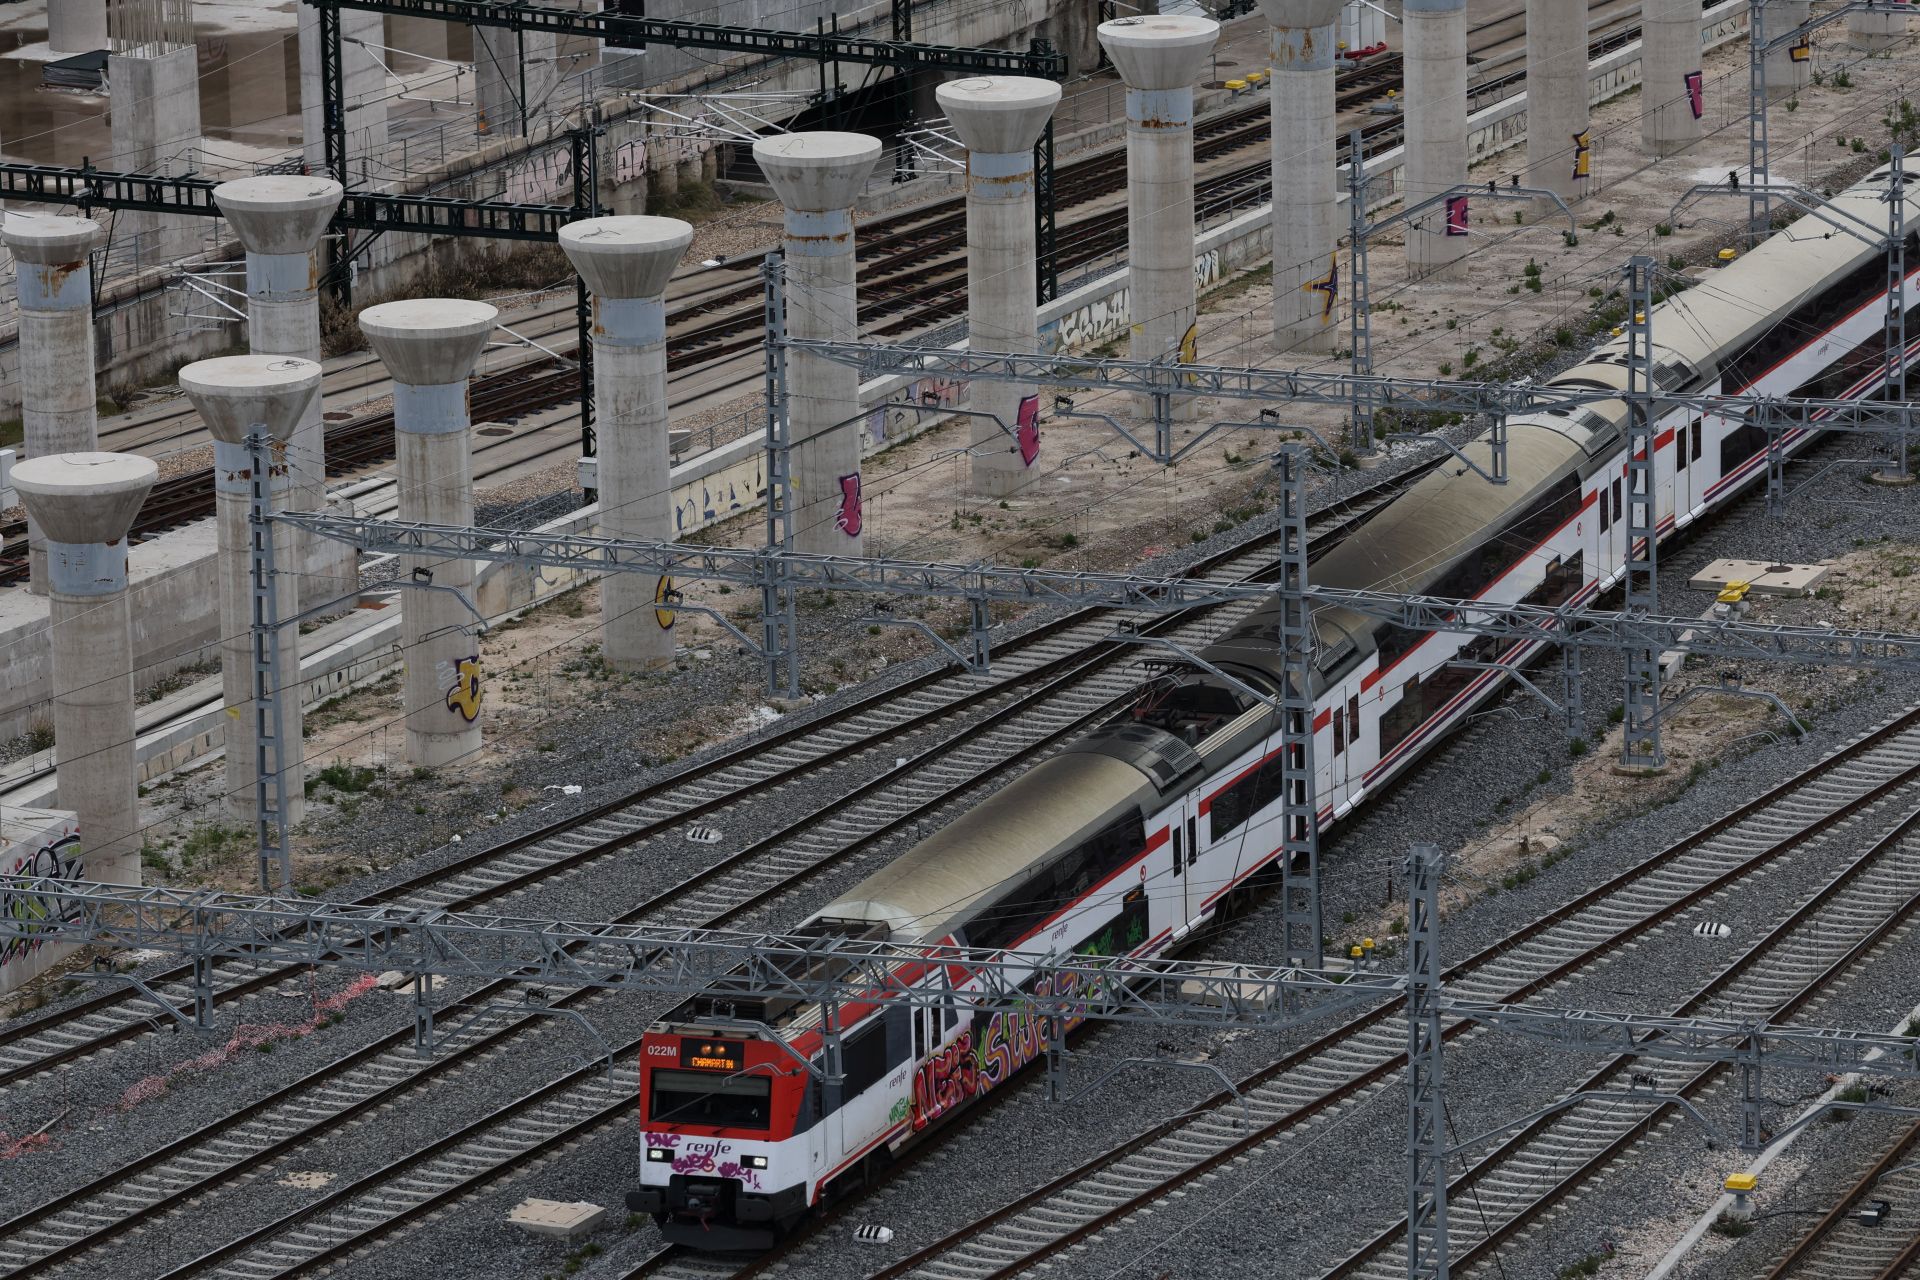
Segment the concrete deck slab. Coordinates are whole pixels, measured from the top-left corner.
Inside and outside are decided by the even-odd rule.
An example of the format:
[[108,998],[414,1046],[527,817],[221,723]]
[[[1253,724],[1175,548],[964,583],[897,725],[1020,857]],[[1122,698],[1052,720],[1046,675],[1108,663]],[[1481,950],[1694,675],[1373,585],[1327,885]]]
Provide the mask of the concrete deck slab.
[[1728,558],[1713,561],[1690,579],[1689,589],[1718,591],[1734,581],[1747,582],[1754,594],[1793,597],[1811,594],[1829,574],[1832,566],[1823,564],[1804,565]]
[[532,1234],[563,1239],[571,1239],[590,1233],[605,1222],[609,1213],[604,1207],[588,1202],[560,1202],[529,1198],[519,1203],[510,1211],[508,1221]]

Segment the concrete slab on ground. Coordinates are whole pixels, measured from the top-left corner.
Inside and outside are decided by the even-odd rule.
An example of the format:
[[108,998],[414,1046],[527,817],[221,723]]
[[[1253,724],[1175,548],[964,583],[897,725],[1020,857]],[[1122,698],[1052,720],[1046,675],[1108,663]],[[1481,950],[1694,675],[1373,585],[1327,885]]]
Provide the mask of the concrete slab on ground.
[[508,1222],[533,1234],[563,1239],[571,1239],[590,1233],[605,1222],[609,1212],[604,1207],[588,1202],[561,1202],[529,1198],[519,1203],[510,1211]]
[[1824,564],[1804,565],[1728,558],[1712,561],[1688,581],[1689,589],[1719,591],[1733,581],[1746,582],[1754,594],[1795,597],[1811,594],[1831,572],[1831,566]]

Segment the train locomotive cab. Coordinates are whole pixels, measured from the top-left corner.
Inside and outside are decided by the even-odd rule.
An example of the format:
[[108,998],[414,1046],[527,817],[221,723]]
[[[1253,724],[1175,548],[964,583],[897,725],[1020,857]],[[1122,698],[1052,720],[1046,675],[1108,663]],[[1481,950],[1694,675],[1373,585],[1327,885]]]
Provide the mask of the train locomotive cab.
[[733,1027],[709,1028],[670,1021],[643,1036],[640,1065],[640,1187],[625,1196],[629,1210],[651,1214],[668,1237],[712,1249],[764,1249],[772,1246],[807,1210],[804,1132],[808,1124],[808,1075],[780,1044]]

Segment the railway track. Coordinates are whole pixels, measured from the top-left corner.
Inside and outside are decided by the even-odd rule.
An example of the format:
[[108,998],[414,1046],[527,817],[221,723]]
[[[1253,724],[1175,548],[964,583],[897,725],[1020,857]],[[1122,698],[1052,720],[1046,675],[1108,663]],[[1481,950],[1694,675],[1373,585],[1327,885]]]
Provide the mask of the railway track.
[[[1010,638],[997,649],[994,674],[984,678],[936,670],[849,704],[830,723],[804,722],[704,761],[700,766],[483,851],[476,851],[362,898],[359,902],[460,910],[496,903],[618,851],[677,835],[681,826],[785,785],[803,773],[846,764],[862,751],[880,750],[944,717],[1014,695],[1056,674],[1112,633],[1114,610],[1077,610]],[[0,1027],[0,1090],[46,1068],[68,1063],[149,1030],[167,1015],[141,997],[106,991],[43,1018]],[[1315,512],[1308,527],[1317,549],[1363,521],[1426,470],[1430,462],[1357,491]],[[1264,552],[1277,535],[1260,533],[1199,562],[1194,573],[1232,575],[1264,564]],[[244,998],[285,979],[291,970],[238,968],[219,978],[216,1003]],[[147,977],[149,986],[178,1007],[191,1003],[191,967],[175,966]]]
[[[1363,1014],[1195,1106],[1188,1114],[1166,1121],[876,1273],[872,1280],[911,1276],[936,1280],[998,1280],[1018,1274],[1276,1140],[1295,1141],[1398,1080],[1405,1062],[1405,1038],[1396,1003]],[[1462,999],[1526,1000],[1750,876],[1826,844],[1841,825],[1856,838],[1864,823],[1896,828],[1920,806],[1920,710],[1906,714],[1681,841],[1448,970],[1447,988]],[[1254,1122],[1251,1131],[1241,1123],[1240,1098]],[[1470,1028],[1454,1024],[1448,1038],[1469,1034]]]
[[1857,1178],[1826,1215],[1768,1267],[1763,1280],[1901,1280],[1920,1259],[1920,1233],[1909,1224],[1891,1229],[1869,1227],[1854,1220],[1856,1212],[1872,1199],[1883,1199],[1904,1208],[1920,1202],[1920,1168],[1911,1167],[1920,1159],[1920,1124],[1915,1124],[1877,1161]]
[[[1920,789],[1901,801],[1907,816],[1858,851],[1835,846],[1831,851],[1845,868],[1738,959],[1669,1013],[1676,1017],[1707,1015],[1735,1019],[1764,1018],[1783,1024],[1829,997],[1861,961],[1907,930],[1920,914]],[[1606,1104],[1584,1103],[1521,1129],[1448,1184],[1449,1200],[1473,1207],[1448,1226],[1452,1264],[1463,1272],[1551,1215],[1559,1203],[1678,1120],[1674,1103],[1608,1100]],[[1650,1075],[1653,1091],[1685,1098],[1697,1105],[1732,1074],[1723,1064],[1704,1066],[1625,1056],[1613,1059],[1570,1091],[1629,1090]],[[1327,1273],[1326,1280],[1395,1280],[1406,1275],[1403,1221]]]
[[[874,776],[816,812],[741,847],[630,913],[629,921],[681,925],[724,923],[765,907],[802,878],[861,854],[941,807],[966,803],[985,778],[1051,750],[1122,702],[1133,684],[1123,646],[1105,645],[1118,613],[1087,610],[1048,626],[1034,642],[1004,650],[1018,674],[995,682],[967,676],[924,679],[857,705],[847,719],[752,745],[633,799],[614,803],[380,894],[374,900],[432,908],[497,903],[543,881],[682,832],[686,823],[825,767],[878,768]],[[526,989],[497,982],[463,1002],[498,1006],[462,1030],[457,1050],[425,1063],[413,1056],[411,1029],[392,1034],[310,1077],[0,1226],[0,1275],[40,1275],[90,1254],[122,1234],[326,1134],[360,1123],[398,1094],[457,1078],[497,1053],[493,1043],[524,1032],[528,1016],[511,1005]],[[100,996],[57,1020],[43,1020],[0,1037],[6,1083],[147,1031],[154,1009],[141,1000]],[[519,1100],[482,1145],[528,1156],[526,1136],[575,1130],[566,1117],[584,1106],[597,1118],[600,1091],[609,1089],[630,1109],[632,1090],[617,1073],[612,1082],[579,1078],[573,1091]],[[288,970],[222,969],[218,999],[225,1002],[294,981]],[[1318,523],[1322,543],[1389,499],[1390,481],[1344,502]],[[1253,575],[1267,566],[1264,535],[1219,556],[1211,571],[1230,579]],[[947,721],[948,738],[901,763],[894,755],[912,734]],[[605,995],[574,991],[551,1003],[561,1009],[598,1007]],[[1153,623],[1186,634],[1218,625],[1211,617]],[[478,1158],[457,1143],[432,1149],[458,1165]],[[178,970],[151,979],[165,991],[186,977]],[[386,1173],[402,1181],[422,1152]],[[413,1201],[404,1185],[382,1202]]]

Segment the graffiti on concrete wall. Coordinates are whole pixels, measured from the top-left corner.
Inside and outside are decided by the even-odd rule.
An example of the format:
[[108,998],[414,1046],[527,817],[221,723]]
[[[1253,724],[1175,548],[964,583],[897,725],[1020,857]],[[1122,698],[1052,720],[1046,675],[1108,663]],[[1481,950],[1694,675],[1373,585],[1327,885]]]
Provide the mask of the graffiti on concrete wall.
[[[0,937],[0,964],[8,963],[38,951],[55,925],[69,921],[73,918],[61,905],[39,894],[0,889],[0,919],[6,922],[9,936]],[[27,853],[8,858],[6,875],[60,881],[76,881],[83,878],[82,851],[78,835],[69,835]]]

